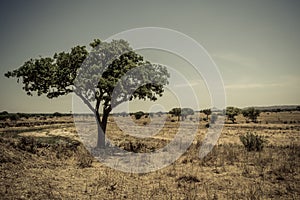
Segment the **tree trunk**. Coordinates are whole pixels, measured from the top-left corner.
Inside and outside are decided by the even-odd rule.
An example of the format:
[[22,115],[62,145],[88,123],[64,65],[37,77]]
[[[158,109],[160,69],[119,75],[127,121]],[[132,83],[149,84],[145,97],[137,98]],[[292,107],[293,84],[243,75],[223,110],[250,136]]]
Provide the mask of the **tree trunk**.
[[105,146],[105,130],[103,128],[103,123],[100,118],[100,114],[97,112],[96,111],[95,115],[97,123],[97,148],[104,148]]
[[100,120],[100,115],[97,111],[96,113],[96,117],[98,122],[99,122],[97,127],[98,131],[97,146],[99,148],[105,148],[106,144],[105,136],[106,130],[109,114],[111,110],[110,108],[108,109],[103,109],[103,113],[102,120]]

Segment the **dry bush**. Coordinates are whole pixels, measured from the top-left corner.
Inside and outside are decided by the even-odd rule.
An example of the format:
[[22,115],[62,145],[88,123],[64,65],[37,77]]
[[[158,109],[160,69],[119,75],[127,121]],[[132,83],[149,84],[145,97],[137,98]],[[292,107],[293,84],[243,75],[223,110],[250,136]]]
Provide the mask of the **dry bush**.
[[242,135],[240,136],[240,140],[243,144],[247,151],[262,151],[264,147],[267,142],[267,140],[263,137],[249,132],[244,135]]

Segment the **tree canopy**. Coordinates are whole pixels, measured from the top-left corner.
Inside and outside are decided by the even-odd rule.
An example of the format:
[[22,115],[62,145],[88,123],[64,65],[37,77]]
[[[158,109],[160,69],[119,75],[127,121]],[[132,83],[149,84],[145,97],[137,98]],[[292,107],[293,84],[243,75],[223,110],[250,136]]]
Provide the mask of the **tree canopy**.
[[180,121],[181,112],[181,108],[172,108],[169,112],[169,114],[171,114],[178,117],[178,121]]
[[208,120],[208,116],[212,113],[211,109],[205,109],[202,111],[206,116],[207,121]]
[[[26,61],[22,66],[15,70],[4,73],[7,78],[13,77],[16,78],[18,83],[22,79],[23,88],[29,96],[35,94],[39,96],[43,94],[49,98],[53,98],[75,92],[82,100],[94,113],[100,128],[98,131],[98,142],[97,146],[105,146],[104,136],[106,129],[107,119],[112,109],[122,103],[134,99],[141,99],[154,101],[165,92],[163,87],[168,84],[168,79],[170,76],[165,66],[148,62],[140,55],[133,51],[128,42],[124,40],[113,40],[110,42],[104,42],[96,38],[90,45],[90,51],[84,46],[78,46],[71,48],[70,52],[64,52],[56,53],[51,57],[40,57]],[[102,106],[102,118],[100,118],[100,109]]]
[[249,108],[243,109],[242,112],[243,116],[251,120],[251,121],[255,123],[257,122],[257,118],[260,114],[260,111],[254,108],[255,107],[251,107]]
[[185,118],[189,115],[193,115],[194,114],[194,110],[190,108],[183,108],[181,111],[182,120],[187,119]]
[[228,118],[228,120],[231,120],[233,124],[234,122],[235,124],[236,118],[235,118],[239,113],[240,115],[241,110],[239,108],[233,107],[229,106],[231,107],[227,107],[226,110],[226,114]]

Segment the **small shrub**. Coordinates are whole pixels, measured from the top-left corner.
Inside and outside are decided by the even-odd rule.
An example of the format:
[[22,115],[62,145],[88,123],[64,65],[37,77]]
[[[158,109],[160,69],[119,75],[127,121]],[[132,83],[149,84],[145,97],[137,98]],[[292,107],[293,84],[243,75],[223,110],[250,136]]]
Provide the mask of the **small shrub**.
[[13,114],[9,114],[9,116],[10,120],[15,121],[20,119],[19,115],[14,113]]
[[54,112],[52,115],[52,116],[57,117],[61,117],[62,115],[62,114],[58,112]]
[[9,118],[9,114],[0,114],[0,120],[3,121],[4,121]]
[[200,182],[200,180],[195,176],[188,175],[190,176],[183,175],[185,176],[182,176],[176,179],[178,180],[175,181],[180,182],[185,182],[192,183],[195,182],[193,183]]
[[44,117],[40,117],[39,120],[47,120],[47,117],[43,116]]
[[141,119],[141,117],[145,115],[145,113],[141,111],[137,111],[139,112],[134,113],[135,119],[137,119],[137,120]]
[[240,140],[243,144],[247,151],[262,151],[262,150],[264,146],[267,141],[268,140],[265,140],[263,136],[260,136],[252,133],[248,133],[245,135],[240,136]]
[[88,155],[80,155],[78,158],[78,162],[77,164],[79,168],[87,168],[92,166],[93,158],[92,156]]
[[36,139],[32,137],[21,137],[19,144],[17,145],[18,147],[19,148],[30,153],[36,154],[37,150],[38,143]]

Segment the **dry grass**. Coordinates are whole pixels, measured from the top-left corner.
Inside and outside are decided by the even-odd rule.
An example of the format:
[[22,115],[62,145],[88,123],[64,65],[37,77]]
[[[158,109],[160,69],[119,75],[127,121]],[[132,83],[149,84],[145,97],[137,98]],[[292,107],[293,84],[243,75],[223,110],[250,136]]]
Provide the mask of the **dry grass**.
[[[204,127],[206,122],[200,122],[196,139],[187,152],[171,165],[157,171],[145,174],[135,174],[122,172],[111,169],[92,159],[81,144],[77,141],[75,127],[66,124],[27,128],[17,128],[1,129],[0,146],[0,168],[1,174],[0,193],[2,199],[300,199],[300,116],[298,112],[293,113],[263,113],[260,118],[261,124],[244,123],[244,119],[239,116],[236,124],[226,124],[218,143],[210,153],[202,160],[198,158],[199,148],[206,131]],[[143,140],[123,135],[111,118],[107,135],[117,144],[126,149],[129,143],[141,145],[136,151],[146,152],[147,150],[160,148],[172,139],[177,130],[178,122],[173,122],[169,119],[162,130],[153,139]],[[244,134],[249,131],[265,136],[269,142],[262,152],[247,152],[239,140],[239,135]],[[142,127],[147,119],[142,119],[138,121]],[[195,120],[187,119],[186,123],[196,123]],[[292,125],[283,121],[293,121]]]

